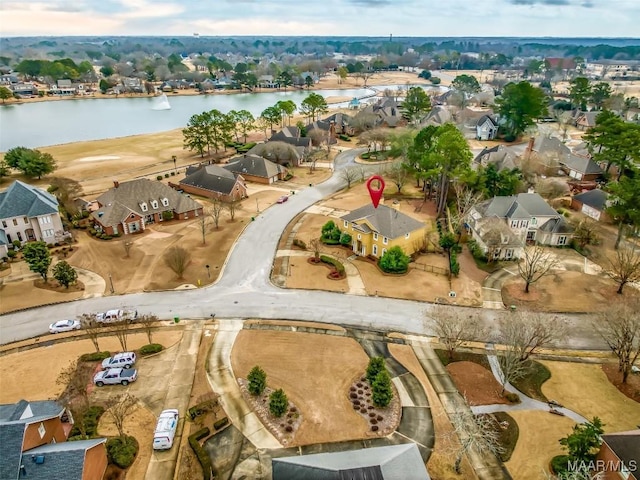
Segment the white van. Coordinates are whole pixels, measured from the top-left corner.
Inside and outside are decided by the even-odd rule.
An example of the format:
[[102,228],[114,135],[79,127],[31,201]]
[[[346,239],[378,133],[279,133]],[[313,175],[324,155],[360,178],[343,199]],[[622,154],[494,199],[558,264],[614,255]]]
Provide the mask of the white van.
[[162,411],[160,415],[157,423],[154,435],[153,446],[153,450],[164,450],[169,449],[172,447],[179,419],[179,413],[177,409],[170,409]]

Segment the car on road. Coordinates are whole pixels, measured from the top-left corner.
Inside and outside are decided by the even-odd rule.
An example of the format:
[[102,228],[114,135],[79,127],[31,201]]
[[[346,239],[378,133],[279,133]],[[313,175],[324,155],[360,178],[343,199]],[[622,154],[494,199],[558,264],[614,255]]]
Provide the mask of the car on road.
[[57,322],[56,322],[49,325],[49,332],[54,334],[57,333],[66,332],[80,329],[81,325],[80,321],[76,320],[62,320]]
[[101,323],[113,323],[117,322],[126,321],[132,322],[136,320],[138,316],[137,310],[129,309],[113,309],[105,312],[96,314],[96,322]]
[[103,360],[102,365],[102,369],[117,368],[122,368],[129,369],[135,364],[136,360],[136,354],[133,352],[122,352],[110,357]]
[[287,199],[290,198],[286,195],[282,195],[284,196],[281,196],[277,199],[277,203],[280,204],[284,203],[289,200]]
[[137,369],[111,368],[113,369],[104,370],[97,373],[96,374],[93,379],[95,385],[99,387],[106,385],[110,385],[119,384],[125,386],[137,379]]
[[177,409],[168,409],[163,411],[162,411],[159,417],[154,434],[153,445],[153,450],[166,450],[172,447],[179,419],[179,413]]

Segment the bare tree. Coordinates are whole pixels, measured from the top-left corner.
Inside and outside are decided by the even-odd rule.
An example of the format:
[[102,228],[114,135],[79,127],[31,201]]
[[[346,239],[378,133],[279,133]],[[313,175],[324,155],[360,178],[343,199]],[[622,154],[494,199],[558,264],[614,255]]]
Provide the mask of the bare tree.
[[202,244],[205,245],[206,243],[206,235],[211,218],[208,209],[204,209],[202,215],[198,219],[198,225],[201,233],[202,239]]
[[101,325],[96,320],[96,314],[82,314],[79,318],[82,328],[93,344],[96,350],[96,352],[100,352],[99,341],[100,332],[102,331]]
[[502,340],[509,348],[515,351],[517,359],[522,362],[528,360],[530,356],[538,350],[547,346],[564,335],[566,328],[565,322],[556,316],[550,316],[542,313],[525,310],[519,310],[519,311],[511,313],[501,319],[500,328]]
[[191,256],[187,250],[183,248],[178,246],[174,246],[169,249],[165,255],[164,259],[167,266],[177,274],[178,279],[182,279],[184,273],[189,265]]
[[482,193],[472,191],[469,187],[459,182],[454,182],[453,185],[456,197],[456,208],[455,213],[450,211],[449,208],[447,211],[450,223],[456,232],[460,232],[464,224],[471,209],[482,200],[483,197]]
[[224,207],[221,201],[217,198],[212,200],[211,205],[206,211],[211,217],[214,223],[216,230],[219,228],[219,219]]
[[149,344],[153,343],[152,338],[153,334],[153,330],[156,328],[156,324],[159,320],[157,316],[152,314],[145,314],[147,315],[142,315],[138,318],[136,322],[142,326],[142,328],[147,336]]
[[518,349],[511,345],[507,344],[507,348],[498,356],[498,360],[500,368],[500,382],[502,386],[501,395],[504,395],[507,383],[511,383],[521,378],[527,374],[530,368],[530,364],[520,361]]
[[441,343],[443,343],[448,352],[449,359],[452,360],[455,352],[461,345],[467,341],[472,340],[482,335],[482,329],[476,316],[468,314],[439,305],[435,305],[432,310],[426,313],[427,317],[424,321],[425,326],[431,326],[433,321],[433,328]]
[[230,220],[233,222],[235,219],[236,212],[241,208],[241,202],[237,200],[232,200],[230,201],[225,203],[225,205],[230,217]]
[[633,366],[640,354],[640,302],[627,300],[623,302],[612,302],[608,309],[600,314],[593,325],[596,330],[605,341],[619,361],[619,371],[622,375],[622,383],[626,383]]
[[524,292],[529,294],[529,286],[550,273],[552,269],[558,266],[558,261],[553,253],[538,244],[523,248],[523,257],[518,264],[518,270],[520,275],[525,282],[525,287]]
[[606,271],[607,275],[613,279],[619,286],[617,293],[622,295],[624,286],[628,283],[640,281],[640,250],[636,250],[635,247],[625,247],[617,250],[614,259],[610,261],[610,268]]
[[320,250],[322,243],[320,239],[318,238],[313,238],[309,241],[309,245],[314,253],[314,258],[318,261],[320,257]]
[[326,139],[327,134],[320,129],[319,128],[315,128],[308,132],[308,136],[312,141],[312,145],[319,148]]
[[125,435],[124,426],[124,422],[136,405],[138,400],[135,396],[126,393],[107,400],[106,404],[107,408],[104,414],[108,414],[111,418],[118,432],[121,437]]
[[125,238],[122,242],[121,241],[124,251],[125,249],[126,258],[130,258],[130,251],[133,245],[133,242]]
[[457,452],[454,467],[455,472],[459,474],[462,460],[465,454],[471,451],[483,456],[493,455],[497,457],[503,454],[504,450],[500,443],[500,439],[495,419],[489,415],[474,415],[470,410],[458,410],[450,416],[455,431],[460,441],[460,447]]
[[340,178],[345,181],[347,185],[345,188],[350,189],[352,183],[357,179],[358,173],[357,168],[353,167],[348,167],[340,170]]
[[75,200],[82,195],[83,189],[78,181],[64,177],[53,177],[50,181],[50,186],[49,191],[54,194],[60,204],[70,216],[76,216],[80,213]]
[[579,221],[574,227],[573,239],[576,241],[580,248],[584,249],[588,245],[597,245],[600,240],[600,235],[599,233],[600,229],[597,223],[593,220],[585,218]]
[[89,404],[89,393],[86,388],[90,380],[91,371],[93,371],[94,365],[80,363],[74,361],[61,371],[55,383],[65,388],[59,399],[65,404],[71,404],[73,400],[79,398],[85,406]]
[[111,330],[118,340],[121,346],[123,351],[127,351],[127,342],[131,324],[128,320],[122,320],[112,324]]
[[387,171],[387,176],[394,184],[397,188],[397,193],[401,193],[402,187],[405,185],[408,178],[408,174],[407,170],[404,165],[400,162],[394,162]]

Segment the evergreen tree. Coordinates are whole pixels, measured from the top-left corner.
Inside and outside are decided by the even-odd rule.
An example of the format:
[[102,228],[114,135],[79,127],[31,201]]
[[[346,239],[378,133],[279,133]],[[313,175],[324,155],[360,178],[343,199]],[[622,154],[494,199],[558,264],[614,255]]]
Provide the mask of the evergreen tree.
[[248,383],[247,388],[251,395],[257,396],[262,394],[266,386],[266,374],[262,368],[258,366],[254,366],[251,370],[248,375]]
[[41,276],[46,283],[48,276],[48,270],[52,260],[48,247],[44,241],[40,241],[36,242],[30,242],[24,245],[23,250],[23,257],[25,261],[29,266],[30,270],[41,275]]
[[286,395],[282,389],[278,389],[271,394],[269,398],[269,409],[272,415],[276,417],[281,417],[287,411],[288,407],[288,399]]
[[77,277],[77,272],[70,264],[65,261],[60,261],[54,266],[53,271],[53,276],[60,284],[64,286],[68,289],[70,284],[76,283]]
[[388,406],[393,397],[393,392],[391,384],[391,379],[385,367],[376,376],[372,386],[372,400],[375,406],[383,408]]
[[366,377],[369,383],[372,385],[376,377],[379,372],[385,369],[385,361],[383,357],[379,356],[380,357],[372,357],[369,362],[366,372]]

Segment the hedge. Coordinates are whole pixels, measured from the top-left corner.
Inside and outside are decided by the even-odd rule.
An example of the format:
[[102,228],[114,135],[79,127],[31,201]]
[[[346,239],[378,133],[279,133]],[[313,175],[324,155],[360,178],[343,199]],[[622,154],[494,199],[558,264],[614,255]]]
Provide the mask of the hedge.
[[343,264],[337,260],[334,259],[325,255],[321,255],[320,260],[324,263],[330,264],[330,265],[334,266],[336,270],[340,275],[344,275],[345,273],[345,269]]
[[105,359],[110,357],[111,355],[109,351],[103,351],[101,352],[95,352],[81,355],[79,359],[80,361],[85,362],[101,361]]
[[150,355],[156,353],[157,353],[163,350],[163,346],[160,344],[155,343],[151,344],[148,344],[143,346],[139,349],[139,353],[141,356]]
[[215,424],[213,425],[215,430],[218,430],[225,426],[229,423],[228,417],[225,417],[213,423]]
[[199,440],[209,435],[210,431],[208,427],[204,427],[204,428],[196,432],[192,435],[188,437],[188,440],[190,445],[202,467],[204,480],[210,480],[213,472],[211,461],[206,451],[202,447],[199,442]]
[[351,138],[349,136],[342,134],[338,136],[340,137],[339,138],[344,141],[350,142],[351,140]]
[[129,467],[134,461],[139,448],[137,440],[133,436],[124,435],[126,436],[112,438],[108,439],[106,443],[107,454],[110,463],[114,464],[119,467],[125,469]]

